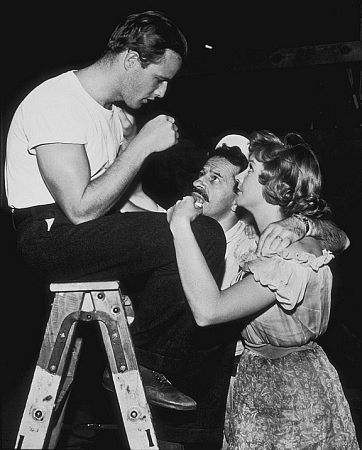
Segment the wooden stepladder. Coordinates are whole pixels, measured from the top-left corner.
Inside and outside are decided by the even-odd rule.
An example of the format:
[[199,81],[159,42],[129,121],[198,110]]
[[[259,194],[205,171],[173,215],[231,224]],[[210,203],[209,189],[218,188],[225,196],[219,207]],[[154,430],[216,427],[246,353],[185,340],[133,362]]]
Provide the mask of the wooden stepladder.
[[118,281],[108,281],[106,282],[58,283],[50,285],[50,289],[55,295],[37,363],[16,440],[16,449],[32,449],[55,448],[60,434],[64,414],[82,345],[82,338],[76,336],[75,332],[78,321],[98,321],[107,355],[116,395],[130,450],[159,449],[149,408],[140,376],[120,290]]

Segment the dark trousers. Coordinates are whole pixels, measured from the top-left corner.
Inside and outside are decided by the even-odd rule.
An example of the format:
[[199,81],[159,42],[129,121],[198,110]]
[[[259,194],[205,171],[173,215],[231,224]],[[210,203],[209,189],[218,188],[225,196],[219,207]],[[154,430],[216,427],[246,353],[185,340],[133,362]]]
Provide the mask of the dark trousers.
[[[162,411],[154,411],[156,431],[161,439],[178,442],[218,444],[222,439],[222,432],[225,404],[235,345],[235,336],[231,327],[224,326],[201,328],[196,325],[184,294],[178,273],[172,237],[165,214],[153,213],[116,213],[77,225],[72,224],[54,204],[50,206],[15,212],[14,218],[16,223],[18,248],[26,264],[48,283],[78,280],[120,280],[123,290],[131,297],[135,311],[135,318],[131,330],[139,364],[166,374],[173,383],[184,392],[194,397],[198,404],[197,413],[166,414]],[[217,281],[222,272],[225,247],[225,237],[220,225],[211,218],[200,216],[192,223],[192,229],[212,273]],[[55,218],[50,230],[45,219]]]

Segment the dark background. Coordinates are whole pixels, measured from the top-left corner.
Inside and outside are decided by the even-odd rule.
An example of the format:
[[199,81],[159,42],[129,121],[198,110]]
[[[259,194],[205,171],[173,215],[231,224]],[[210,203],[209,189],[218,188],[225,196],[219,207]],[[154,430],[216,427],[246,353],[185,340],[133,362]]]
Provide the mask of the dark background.
[[[221,136],[231,132],[240,132],[247,135],[254,130],[265,128],[280,135],[292,131],[300,132],[319,156],[324,177],[325,195],[334,212],[334,220],[349,236],[352,245],[332,263],[335,278],[330,326],[321,343],[339,372],[345,388],[360,394],[361,295],[360,232],[362,127],[361,116],[361,54],[353,61],[345,61],[346,43],[361,41],[361,4],[354,0],[286,2],[254,2],[187,2],[136,1],[125,5],[121,2],[48,2],[44,4],[9,5],[2,13],[2,44],[1,168],[4,162],[6,134],[14,109],[24,96],[38,83],[65,70],[82,67],[99,58],[114,27],[130,13],[151,9],[164,11],[178,24],[188,39],[190,50],[188,59],[181,72],[172,83],[165,99],[147,106],[137,113],[140,124],[159,112],[167,112],[176,118],[181,134],[180,143],[174,148],[149,158],[142,173],[145,189],[166,208],[188,188],[198,169],[205,152]],[[16,252],[13,232],[5,198],[3,179],[1,179],[1,233],[3,253],[3,323],[4,360],[6,368],[3,389],[7,390],[34,359],[34,351],[42,334],[42,318],[47,308],[40,288],[23,267]],[[288,47],[297,55],[293,64],[277,65],[278,58],[270,59],[271,54]],[[318,49],[318,58],[298,58],[298,50],[309,46],[309,56]],[[332,61],[322,56],[328,54],[328,45],[339,44],[339,49]],[[320,45],[326,45],[326,52],[320,51]]]

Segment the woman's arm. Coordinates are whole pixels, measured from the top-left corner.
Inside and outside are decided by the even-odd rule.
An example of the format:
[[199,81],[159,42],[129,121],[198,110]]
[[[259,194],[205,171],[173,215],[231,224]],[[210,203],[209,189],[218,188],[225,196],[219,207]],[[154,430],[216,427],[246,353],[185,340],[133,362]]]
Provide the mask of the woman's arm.
[[252,276],[247,277],[228,289],[220,291],[209,269],[195,238],[191,228],[191,223],[202,210],[194,207],[194,201],[192,197],[187,197],[177,202],[175,206],[169,209],[167,213],[171,231],[173,235],[178,267],[183,288],[196,322],[200,326],[205,326],[230,321],[248,316],[275,302],[275,295],[267,288],[254,281]]

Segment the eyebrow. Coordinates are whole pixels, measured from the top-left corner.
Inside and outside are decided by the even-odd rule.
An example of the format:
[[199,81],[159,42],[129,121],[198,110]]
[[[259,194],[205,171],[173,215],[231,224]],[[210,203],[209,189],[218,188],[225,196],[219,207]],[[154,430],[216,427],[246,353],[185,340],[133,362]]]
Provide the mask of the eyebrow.
[[212,173],[220,177],[220,178],[224,178],[221,173],[221,172],[216,170],[213,168],[211,168],[203,167],[200,171],[199,173],[202,174],[204,174],[208,172],[208,173]]
[[221,178],[224,178],[222,174],[221,173],[221,172],[213,170],[211,170],[213,173]]
[[225,179],[225,175],[222,174],[219,170],[212,168],[208,171],[211,173],[224,180]]

